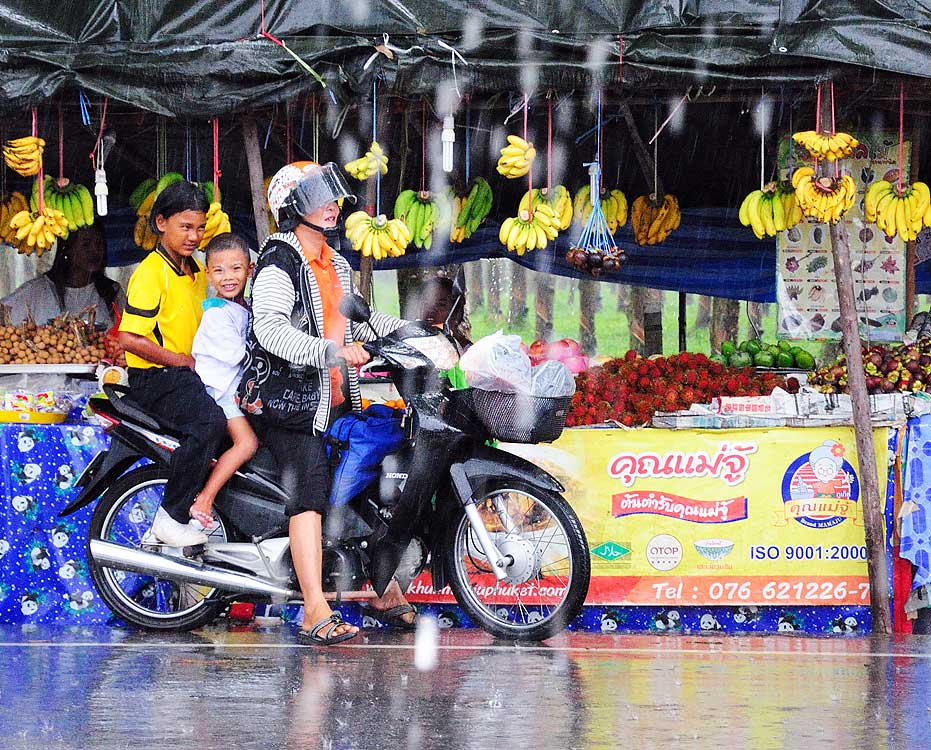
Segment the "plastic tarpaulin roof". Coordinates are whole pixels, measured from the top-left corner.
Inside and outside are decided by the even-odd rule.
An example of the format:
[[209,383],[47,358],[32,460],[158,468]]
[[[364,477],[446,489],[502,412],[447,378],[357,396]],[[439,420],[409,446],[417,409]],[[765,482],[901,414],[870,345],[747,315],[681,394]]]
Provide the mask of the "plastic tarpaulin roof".
[[[623,50],[625,87],[726,81],[736,85],[757,85],[760,81],[809,83],[817,75],[836,75],[849,65],[912,75],[928,75],[926,53],[931,47],[931,7],[921,0],[901,0],[894,5],[870,0],[734,0],[647,0],[477,0],[467,3],[438,0],[323,0],[314,2],[270,0],[265,4],[265,29],[286,42],[342,95],[367,90],[365,65],[387,33],[395,59],[379,56],[376,66],[398,94],[433,94],[437,84],[452,80],[453,48],[461,54],[455,81],[468,92],[487,92],[531,82],[543,87],[570,89],[590,83],[593,76],[618,81],[616,61]],[[173,0],[85,0],[79,3],[0,0],[0,106],[21,108],[45,98],[65,86],[77,86],[163,115],[200,117],[254,108],[287,99],[316,85],[284,49],[258,35],[263,7],[258,0],[226,0],[222,3]]]

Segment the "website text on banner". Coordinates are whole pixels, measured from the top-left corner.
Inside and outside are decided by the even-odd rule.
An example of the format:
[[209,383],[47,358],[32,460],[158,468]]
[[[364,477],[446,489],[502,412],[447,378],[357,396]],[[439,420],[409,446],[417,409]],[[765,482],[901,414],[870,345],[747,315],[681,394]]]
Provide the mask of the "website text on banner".
[[[553,445],[507,446],[550,471],[566,486],[566,496],[582,520],[592,552],[592,578],[587,605],[868,605],[869,599],[867,560],[853,428],[838,427],[791,430],[675,431],[626,431],[611,429],[568,429]],[[886,496],[887,432],[883,429],[873,433],[882,497]],[[448,591],[433,593],[427,573],[413,582],[410,594],[425,601],[446,601]]]

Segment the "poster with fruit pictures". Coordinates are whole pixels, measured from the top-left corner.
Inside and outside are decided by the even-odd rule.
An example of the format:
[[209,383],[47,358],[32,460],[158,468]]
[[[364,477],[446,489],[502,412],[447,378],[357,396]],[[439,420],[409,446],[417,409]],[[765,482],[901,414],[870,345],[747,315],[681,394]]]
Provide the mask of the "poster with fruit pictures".
[[[878,179],[898,180],[898,134],[853,133],[861,143],[851,157],[843,160],[838,168],[852,175],[857,185],[858,199],[844,219],[849,239],[861,336],[872,341],[899,341],[905,330],[905,243],[897,236],[890,238],[874,224],[865,223],[863,208],[865,189]],[[841,339],[841,327],[829,226],[807,220],[777,235],[777,297],[778,307],[777,336],[784,339],[827,341]],[[780,172],[786,180],[795,168],[813,161],[807,151],[787,136],[781,141],[779,153]],[[904,144],[904,176],[909,176],[910,142]]]

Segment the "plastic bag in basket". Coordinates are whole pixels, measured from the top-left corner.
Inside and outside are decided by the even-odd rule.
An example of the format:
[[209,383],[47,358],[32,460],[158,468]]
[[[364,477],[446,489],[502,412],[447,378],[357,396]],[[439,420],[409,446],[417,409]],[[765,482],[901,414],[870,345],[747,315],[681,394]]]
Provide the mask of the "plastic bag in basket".
[[469,385],[475,388],[489,391],[530,393],[532,388],[531,362],[529,356],[521,350],[521,337],[514,335],[505,335],[500,331],[480,339],[462,356],[459,363]]
[[531,395],[539,397],[564,397],[571,396],[575,393],[576,387],[575,379],[568,366],[561,362],[549,360],[533,368],[532,375]]

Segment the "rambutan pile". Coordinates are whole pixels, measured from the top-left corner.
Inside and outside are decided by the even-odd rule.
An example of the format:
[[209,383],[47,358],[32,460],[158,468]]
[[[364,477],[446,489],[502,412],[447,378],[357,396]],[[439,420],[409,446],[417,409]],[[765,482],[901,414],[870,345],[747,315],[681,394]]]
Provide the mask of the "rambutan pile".
[[776,386],[785,387],[784,378],[771,373],[759,374],[752,368],[731,368],[711,360],[704,354],[684,353],[651,359],[642,358],[635,351],[629,351],[624,357],[613,359],[578,375],[576,379],[577,390],[572,401],[566,425],[577,426],[613,420],[627,426],[647,424],[655,412],[687,409],[694,403],[709,403],[714,397],[768,395]]

